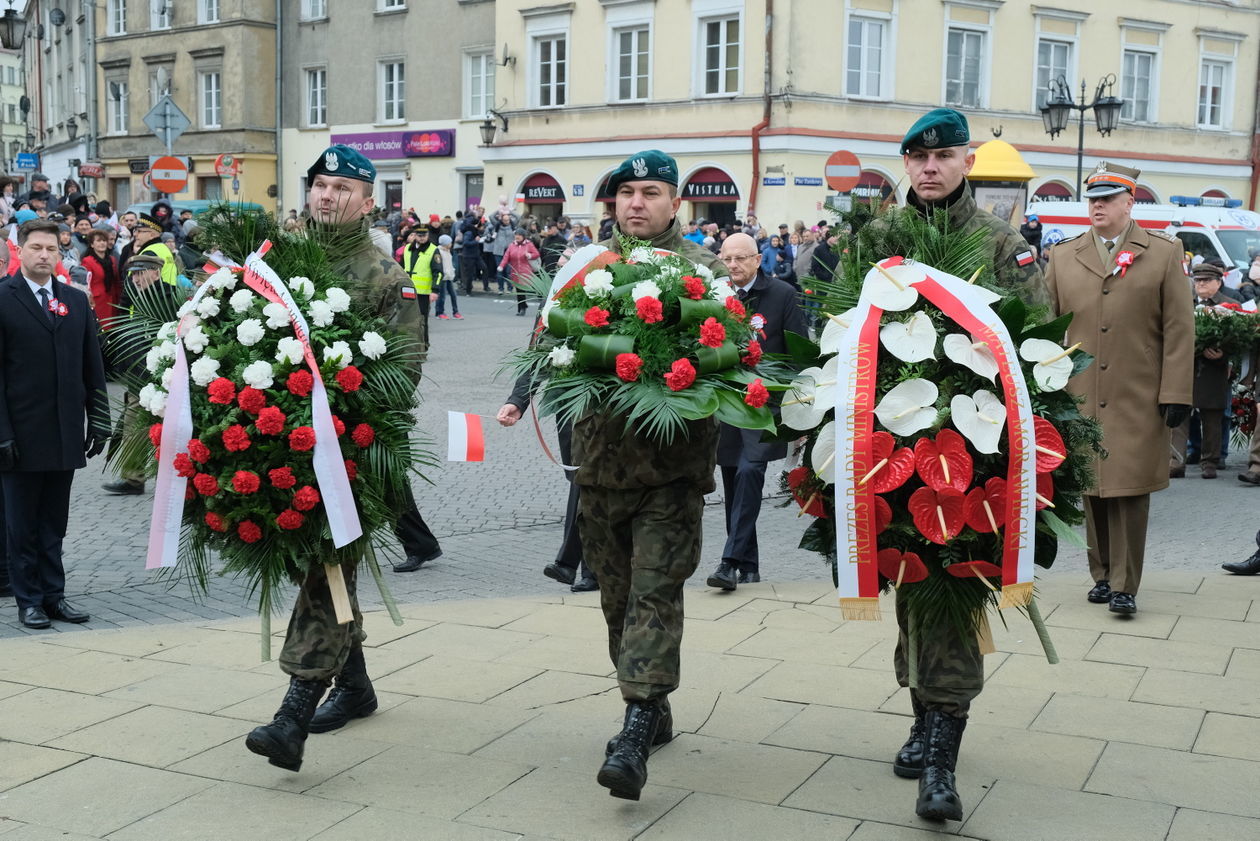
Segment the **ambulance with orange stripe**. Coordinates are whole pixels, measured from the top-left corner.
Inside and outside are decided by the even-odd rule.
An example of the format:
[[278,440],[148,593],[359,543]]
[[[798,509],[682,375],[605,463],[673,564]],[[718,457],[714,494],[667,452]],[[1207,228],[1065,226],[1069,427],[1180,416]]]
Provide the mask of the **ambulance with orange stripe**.
[[[1245,275],[1253,254],[1260,251],[1260,213],[1242,209],[1240,200],[1230,199],[1171,196],[1171,204],[1135,204],[1131,216],[1140,226],[1181,240],[1184,250],[1207,260],[1221,259],[1227,267],[1237,267]],[[1042,245],[1046,250],[1054,244],[1088,231],[1090,227],[1087,204],[1083,202],[1036,201],[1028,205],[1026,213],[1037,215],[1043,230]]]

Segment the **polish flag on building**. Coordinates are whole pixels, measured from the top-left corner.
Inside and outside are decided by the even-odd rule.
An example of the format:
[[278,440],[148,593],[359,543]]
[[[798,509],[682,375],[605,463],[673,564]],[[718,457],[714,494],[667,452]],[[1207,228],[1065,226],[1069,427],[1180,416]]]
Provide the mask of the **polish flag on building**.
[[448,461],[457,462],[484,462],[484,441],[481,417],[479,415],[448,411]]

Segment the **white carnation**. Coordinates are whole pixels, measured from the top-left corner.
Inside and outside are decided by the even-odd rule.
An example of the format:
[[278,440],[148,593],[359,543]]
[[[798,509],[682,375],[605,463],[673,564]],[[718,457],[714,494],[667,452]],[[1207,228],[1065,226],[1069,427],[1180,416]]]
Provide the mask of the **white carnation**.
[[195,354],[199,354],[203,352],[208,344],[209,338],[199,323],[186,332],[183,339],[185,348],[190,352]]
[[362,340],[359,343],[359,350],[366,358],[374,360],[379,358],[386,352],[387,346],[386,342],[382,336],[375,332],[369,331],[364,333]]
[[712,270],[708,266],[701,264],[696,264],[694,267],[694,274],[703,278],[709,281],[713,281],[715,276]]
[[211,318],[220,314],[220,303],[218,299],[207,294],[203,296],[196,306],[196,311],[201,318]]
[[262,339],[265,333],[262,322],[258,319],[254,318],[244,319],[238,326],[236,333],[237,339],[243,346],[253,346]]
[[255,296],[251,290],[247,289],[242,289],[233,293],[229,299],[229,303],[235,313],[243,313],[250,309],[253,304]]
[[263,360],[259,360],[252,363],[245,368],[242,373],[242,378],[247,385],[257,389],[267,389],[273,385],[273,369],[271,364]]
[[174,344],[169,341],[163,341],[161,344],[154,347],[149,350],[146,355],[146,367],[150,373],[156,373],[163,362],[174,358],[176,349]]
[[571,348],[563,345],[555,347],[551,350],[548,356],[552,365],[556,367],[564,367],[572,364],[575,358],[576,354]]
[[173,339],[176,334],[177,322],[171,321],[163,324],[159,329],[157,333],[157,338],[162,339]]
[[228,290],[234,289],[237,283],[237,278],[236,274],[226,267],[221,267],[210,276],[207,282],[210,286]]
[[712,297],[719,301],[724,301],[728,298],[736,294],[733,288],[723,279],[719,279],[711,283],[711,293]]
[[315,290],[313,282],[305,277],[296,277],[289,280],[288,287],[295,298],[300,295],[303,299],[308,301],[314,296]]
[[558,305],[554,298],[549,298],[542,307],[540,313],[541,323],[545,328],[548,322],[549,313]]
[[657,262],[659,258],[652,249],[642,247],[633,249],[628,258],[630,262],[641,263],[653,263]]
[[277,361],[295,365],[300,363],[304,356],[302,343],[295,338],[291,337],[284,337],[279,340],[275,357]]
[[333,343],[330,347],[325,347],[323,351],[323,361],[326,363],[335,361],[339,368],[345,368],[352,360],[352,352],[350,347],[346,341],[338,341]]
[[177,320],[193,312],[194,306],[191,300],[190,300],[183,303],[176,312]]
[[137,396],[138,403],[152,414],[163,418],[168,394],[151,383],[145,385]]
[[319,328],[326,327],[332,324],[334,319],[334,311],[331,305],[324,301],[314,301],[309,304],[308,310],[314,326]]
[[344,290],[338,287],[331,287],[325,293],[325,299],[335,314],[349,309],[351,302],[351,298]]
[[659,286],[651,281],[642,281],[634,285],[631,292],[631,298],[635,301],[645,298],[659,298],[662,290]]
[[263,315],[267,318],[266,325],[272,329],[278,329],[289,325],[290,321],[289,311],[283,304],[277,303],[268,303],[263,309]]
[[613,289],[613,276],[609,271],[601,269],[588,273],[584,281],[584,289],[589,298],[602,298],[610,295]]
[[218,376],[220,365],[219,361],[208,356],[204,356],[191,364],[190,369],[190,375],[193,381],[199,386],[205,387]]
[[162,388],[169,392],[174,373],[174,366],[165,369],[162,374],[161,381]]

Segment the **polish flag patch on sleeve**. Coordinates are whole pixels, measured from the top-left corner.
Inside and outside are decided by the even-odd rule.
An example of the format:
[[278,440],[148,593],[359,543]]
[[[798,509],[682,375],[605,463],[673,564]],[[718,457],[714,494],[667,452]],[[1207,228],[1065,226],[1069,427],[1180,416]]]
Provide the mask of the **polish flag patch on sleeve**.
[[410,285],[401,287],[401,298],[404,300],[415,300],[417,296],[414,286]]
[[1014,259],[1021,268],[1034,262],[1035,259],[1032,250],[1026,250],[1015,255]]
[[448,462],[484,462],[484,438],[480,415],[448,411]]

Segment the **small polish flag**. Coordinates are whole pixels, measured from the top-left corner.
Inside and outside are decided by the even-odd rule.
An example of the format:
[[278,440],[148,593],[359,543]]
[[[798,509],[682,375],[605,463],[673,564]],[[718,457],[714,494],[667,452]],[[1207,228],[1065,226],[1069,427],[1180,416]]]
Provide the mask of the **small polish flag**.
[[1015,260],[1021,268],[1034,262],[1034,256],[1031,250],[1027,250],[1015,255]]
[[479,415],[448,411],[448,461],[457,462],[484,462],[484,441],[481,417]]

